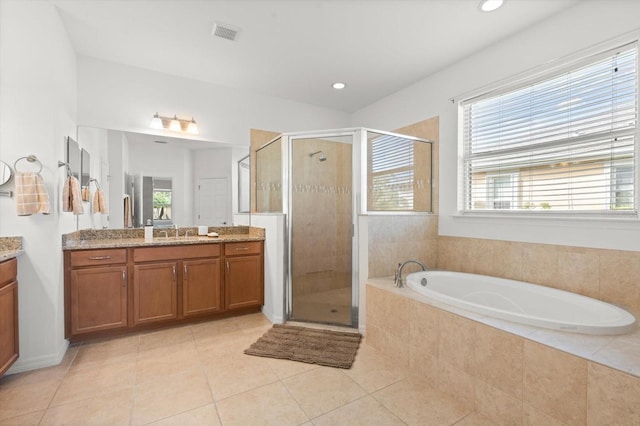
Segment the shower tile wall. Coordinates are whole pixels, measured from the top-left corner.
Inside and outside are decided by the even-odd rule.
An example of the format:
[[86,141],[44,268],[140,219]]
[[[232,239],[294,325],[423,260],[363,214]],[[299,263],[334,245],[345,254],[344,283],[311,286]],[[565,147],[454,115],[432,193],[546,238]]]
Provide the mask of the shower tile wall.
[[[293,277],[296,284],[293,289],[295,296],[338,288],[350,285],[351,257],[351,238],[345,236],[350,235],[352,219],[351,214],[352,179],[351,172],[351,145],[327,141],[313,140],[312,142],[302,141],[294,141],[292,164],[294,208],[292,212],[292,253]],[[320,162],[318,156],[310,157],[309,153],[322,150],[326,155],[328,160]]]
[[572,247],[564,246],[455,237],[438,237],[438,268],[461,272],[477,273],[530,282],[573,292],[602,300],[625,307],[637,317],[640,317],[640,252]]

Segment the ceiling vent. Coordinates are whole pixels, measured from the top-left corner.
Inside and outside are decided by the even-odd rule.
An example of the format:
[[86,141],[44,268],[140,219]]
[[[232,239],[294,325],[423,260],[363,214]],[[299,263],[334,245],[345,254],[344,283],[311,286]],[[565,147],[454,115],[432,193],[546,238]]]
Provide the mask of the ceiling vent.
[[240,31],[240,28],[227,24],[219,22],[214,22],[211,34],[214,36],[233,41],[234,42]]

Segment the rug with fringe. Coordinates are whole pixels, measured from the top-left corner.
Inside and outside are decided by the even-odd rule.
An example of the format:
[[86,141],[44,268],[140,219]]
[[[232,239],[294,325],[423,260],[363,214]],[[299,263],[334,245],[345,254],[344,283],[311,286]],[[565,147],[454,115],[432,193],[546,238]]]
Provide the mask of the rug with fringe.
[[340,368],[349,369],[354,361],[359,344],[362,337],[359,333],[342,332],[338,331],[309,328],[297,326],[276,324],[246,350],[243,353],[256,356],[284,359]]

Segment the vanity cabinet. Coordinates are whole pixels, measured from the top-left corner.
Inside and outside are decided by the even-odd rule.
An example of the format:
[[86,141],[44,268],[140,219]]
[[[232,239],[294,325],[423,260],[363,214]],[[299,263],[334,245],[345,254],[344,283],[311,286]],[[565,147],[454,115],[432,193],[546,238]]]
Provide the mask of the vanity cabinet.
[[65,307],[66,337],[75,342],[109,334],[121,334],[128,331],[143,330],[192,321],[259,310],[263,303],[263,241],[244,242],[225,242],[205,244],[164,245],[98,250],[79,250],[65,251]]
[[177,304],[177,274],[178,262],[173,261],[134,265],[133,296],[133,324],[137,325],[174,319],[178,317]]
[[0,376],[6,372],[17,359],[19,355],[18,312],[17,262],[15,258],[0,263]]
[[127,273],[127,254],[125,249],[113,249],[109,250],[91,250],[71,252],[68,259],[69,267],[69,278],[67,291],[65,297],[68,303],[69,327],[68,333],[75,335],[100,331],[122,328],[127,326],[127,290],[128,286]]
[[210,259],[190,260],[183,262],[183,288],[182,292],[183,304],[183,316],[187,317],[197,315],[221,311],[222,308],[221,303],[221,270],[219,258],[208,258]]
[[225,309],[236,309],[254,306],[261,306],[264,300],[263,271],[263,255],[262,242],[257,241],[253,242],[247,242],[229,243],[225,244]]
[[213,312],[220,310],[220,245],[216,244],[196,245],[133,248],[134,272],[134,292],[133,296],[134,308],[134,325],[163,321]]

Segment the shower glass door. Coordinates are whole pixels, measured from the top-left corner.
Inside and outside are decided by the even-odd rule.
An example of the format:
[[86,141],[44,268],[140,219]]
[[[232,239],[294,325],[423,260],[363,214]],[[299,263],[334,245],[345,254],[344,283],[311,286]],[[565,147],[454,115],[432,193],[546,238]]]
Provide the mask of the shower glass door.
[[341,325],[357,327],[357,288],[353,270],[353,187],[352,163],[354,133],[330,135],[313,136],[290,136],[289,233],[289,285],[287,291],[287,316],[289,320]]

